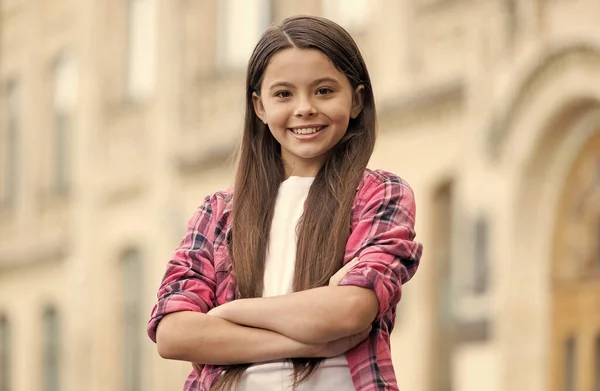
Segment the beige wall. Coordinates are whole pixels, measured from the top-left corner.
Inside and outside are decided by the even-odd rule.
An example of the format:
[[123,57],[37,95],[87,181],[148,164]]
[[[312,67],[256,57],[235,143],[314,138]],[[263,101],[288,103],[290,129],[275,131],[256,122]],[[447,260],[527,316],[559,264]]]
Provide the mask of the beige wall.
[[[600,4],[594,0],[517,2],[513,18],[503,1],[440,0],[404,2],[380,0],[370,2],[370,18],[352,31],[363,51],[373,78],[380,116],[380,138],[370,166],[396,172],[411,184],[417,196],[417,232],[426,249],[416,278],[406,286],[391,346],[402,390],[432,391],[433,363],[439,353],[436,336],[439,303],[433,227],[440,222],[432,207],[434,194],[445,181],[453,180],[451,278],[452,296],[448,298],[454,316],[463,323],[488,320],[490,337],[469,342],[469,338],[456,340],[447,364],[453,376],[452,391],[501,390],[542,391],[548,389],[549,367],[551,239],[556,225],[556,204],[572,162],[591,135],[600,130]],[[125,75],[127,19],[125,1],[46,1],[4,0],[0,2],[0,87],[16,75],[22,83],[19,196],[13,208],[0,210],[0,314],[6,314],[12,326],[12,391],[28,391],[42,388],[42,315],[46,304],[53,303],[61,314],[61,390],[122,390],[122,295],[120,256],[128,248],[138,248],[144,256],[142,310],[149,315],[166,262],[183,233],[188,218],[207,193],[230,186],[234,175],[231,160],[242,122],[244,70],[225,72],[216,68],[216,0],[157,0],[157,72],[155,93],[142,103],[127,100]],[[68,196],[58,196],[43,188],[52,156],[51,65],[63,50],[75,56],[78,67],[79,95],[70,138],[71,186]],[[140,326],[144,390],[180,390],[190,365],[162,360]],[[466,293],[473,267],[473,224],[481,213],[490,219],[490,290],[483,296]],[[275,19],[298,13],[321,13],[320,1],[297,2],[274,0]],[[0,94],[0,132],[5,128],[6,111]]]

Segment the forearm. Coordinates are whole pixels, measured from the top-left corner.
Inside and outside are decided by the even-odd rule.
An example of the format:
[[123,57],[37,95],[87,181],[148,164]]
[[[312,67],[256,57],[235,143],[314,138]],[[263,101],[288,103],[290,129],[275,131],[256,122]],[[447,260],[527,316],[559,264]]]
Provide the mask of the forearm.
[[310,357],[316,347],[302,343],[272,331],[238,325],[221,318],[199,313],[186,311],[169,314],[160,321],[157,331],[157,345],[159,353],[163,358],[192,362],[200,364],[222,365],[263,362],[265,361],[297,357]]
[[367,328],[372,322],[377,314],[378,304],[375,294],[371,290],[355,287],[343,286],[341,287],[324,287],[307,290],[286,295],[273,297],[237,300],[214,309],[215,315],[221,317],[237,324],[271,330],[284,335],[294,340],[306,343],[323,343],[349,336]]

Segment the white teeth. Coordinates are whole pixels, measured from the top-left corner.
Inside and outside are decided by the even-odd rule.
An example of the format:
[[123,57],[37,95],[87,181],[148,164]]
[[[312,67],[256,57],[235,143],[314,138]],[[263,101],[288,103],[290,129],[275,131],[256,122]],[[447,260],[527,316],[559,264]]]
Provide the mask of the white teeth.
[[317,128],[308,128],[296,129],[292,129],[292,131],[296,134],[300,134],[302,135],[316,133],[316,132],[321,130],[322,128],[323,127],[319,127]]

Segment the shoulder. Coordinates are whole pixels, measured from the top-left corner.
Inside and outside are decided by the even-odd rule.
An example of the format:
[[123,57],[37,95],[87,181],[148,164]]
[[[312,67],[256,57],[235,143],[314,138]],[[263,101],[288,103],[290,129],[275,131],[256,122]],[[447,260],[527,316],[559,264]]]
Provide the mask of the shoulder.
[[363,176],[358,188],[358,196],[368,197],[369,194],[385,192],[394,195],[407,196],[414,199],[414,193],[410,185],[406,181],[396,174],[386,171],[378,169],[374,170],[370,169],[365,169]]
[[209,202],[214,211],[221,213],[228,211],[231,207],[233,196],[233,192],[230,188],[226,190],[221,190],[211,194],[206,197],[205,202]]
[[416,214],[416,208],[414,192],[409,184],[398,175],[382,170],[376,170],[366,169],[358,188],[353,207],[355,214],[362,215],[367,215],[371,213],[382,213],[385,215],[393,215],[399,213],[408,217],[413,221]]
[[223,218],[227,219],[231,211],[233,192],[229,189],[215,192],[206,196],[201,204],[197,208],[195,214],[196,220],[208,217],[210,220],[219,221],[223,220]]

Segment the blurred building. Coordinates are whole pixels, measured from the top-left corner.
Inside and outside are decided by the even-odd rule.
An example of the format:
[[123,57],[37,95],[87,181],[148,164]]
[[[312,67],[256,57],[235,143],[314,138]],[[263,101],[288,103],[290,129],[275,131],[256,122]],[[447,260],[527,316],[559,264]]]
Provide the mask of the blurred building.
[[380,135],[371,166],[397,172],[411,184],[417,196],[417,233],[426,248],[418,274],[405,288],[392,341],[399,383],[405,391],[583,391],[600,389],[600,27],[600,3],[595,0],[310,0],[306,1],[266,0],[0,0],[0,391],[95,391],[180,390],[191,365],[162,360],[145,334],[145,325],[169,256],[183,234],[186,221],[206,194],[231,185],[234,153],[243,118],[244,68],[250,51],[262,31],[273,22],[297,13],[326,15],[349,29],[360,45],[368,63],[378,101]]

